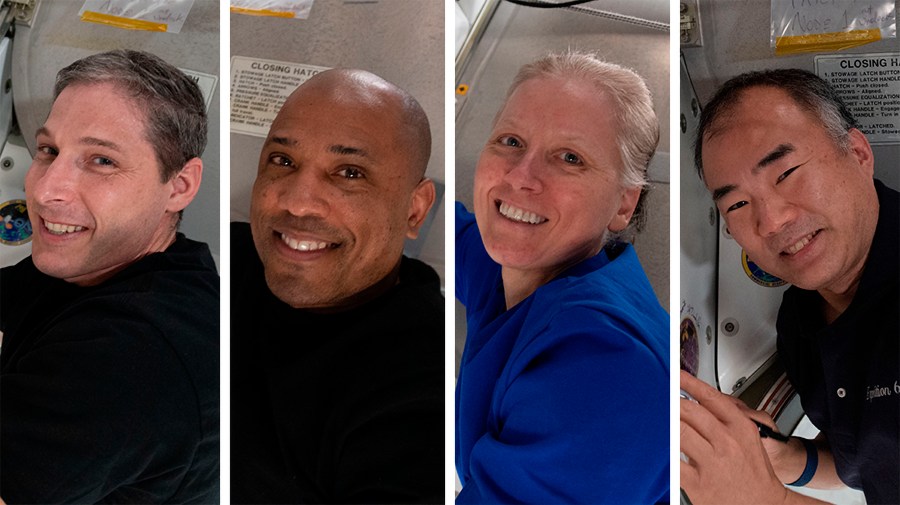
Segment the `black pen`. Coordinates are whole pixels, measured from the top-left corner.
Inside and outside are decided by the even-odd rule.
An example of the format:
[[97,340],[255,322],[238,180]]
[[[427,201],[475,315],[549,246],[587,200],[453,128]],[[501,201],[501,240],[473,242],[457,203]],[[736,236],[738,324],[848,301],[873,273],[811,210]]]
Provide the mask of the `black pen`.
[[[786,443],[790,440],[790,437],[780,433],[761,423],[755,420],[753,421],[757,426],[761,438],[771,438]],[[696,400],[688,393],[681,388],[680,395],[681,398],[696,402]]]
[[759,433],[761,438],[770,438],[786,443],[790,440],[790,437],[780,433],[761,423],[757,421],[753,420],[753,422],[757,425]]

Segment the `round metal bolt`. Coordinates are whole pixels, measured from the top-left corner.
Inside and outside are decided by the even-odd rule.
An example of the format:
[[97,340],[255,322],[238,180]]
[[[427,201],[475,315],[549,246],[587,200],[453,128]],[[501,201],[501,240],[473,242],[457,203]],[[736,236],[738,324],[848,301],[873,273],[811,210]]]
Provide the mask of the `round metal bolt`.
[[707,325],[706,328],[706,336],[707,344],[710,345],[712,344],[712,340],[713,338],[711,326]]
[[681,114],[680,117],[680,124],[682,134],[686,133],[687,126],[685,114]]
[[12,159],[7,157],[7,158],[2,159],[2,161],[0,161],[0,168],[1,166],[3,170],[9,170],[13,167],[14,163],[13,163]]
[[723,333],[727,336],[732,336],[736,335],[739,331],[740,326],[737,320],[733,318],[728,318],[724,320],[723,319],[721,328]]
[[746,382],[746,377],[740,377],[735,383],[732,388],[732,392],[739,390]]

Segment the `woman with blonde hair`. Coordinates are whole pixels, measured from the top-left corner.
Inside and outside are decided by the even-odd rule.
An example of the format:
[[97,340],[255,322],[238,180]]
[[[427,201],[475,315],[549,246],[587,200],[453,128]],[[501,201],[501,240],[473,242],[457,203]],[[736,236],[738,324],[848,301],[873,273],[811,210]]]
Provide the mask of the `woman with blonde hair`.
[[474,216],[458,203],[456,224],[457,296],[467,309],[468,335],[457,382],[456,465],[463,487],[456,503],[654,503],[668,500],[669,465],[668,408],[668,316],[657,300],[631,245],[618,239],[641,219],[647,167],[658,143],[659,129],[647,86],[636,73],[581,52],[544,57],[520,69],[499,112],[475,170]]

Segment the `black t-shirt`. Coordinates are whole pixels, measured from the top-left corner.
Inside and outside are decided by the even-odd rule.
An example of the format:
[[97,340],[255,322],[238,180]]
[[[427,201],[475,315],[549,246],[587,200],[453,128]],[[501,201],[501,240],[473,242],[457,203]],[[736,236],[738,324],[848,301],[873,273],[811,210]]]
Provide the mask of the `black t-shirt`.
[[318,314],[289,307],[269,292],[247,223],[232,223],[231,440],[231,496],[234,503],[418,503],[443,501],[444,465],[443,337],[444,331],[443,301],[436,273],[423,263],[406,258],[402,259],[399,284],[380,297],[358,308],[335,314]]
[[81,287],[41,274],[29,258],[0,272],[0,330],[4,331],[0,360],[0,497],[8,503],[216,503],[219,497],[218,472],[219,279],[207,246],[180,236],[165,252],[148,255],[98,286]]
[[803,407],[813,424],[823,432],[829,441],[839,476],[849,486],[864,490],[868,505],[900,503],[900,365],[900,324],[898,286],[900,279],[900,254],[897,243],[900,230],[898,193],[876,181],[880,209],[876,232],[857,291],[849,307],[832,324],[826,324],[822,315],[822,300],[817,292],[791,287],[785,293],[778,317],[778,348],[791,382],[799,394]]

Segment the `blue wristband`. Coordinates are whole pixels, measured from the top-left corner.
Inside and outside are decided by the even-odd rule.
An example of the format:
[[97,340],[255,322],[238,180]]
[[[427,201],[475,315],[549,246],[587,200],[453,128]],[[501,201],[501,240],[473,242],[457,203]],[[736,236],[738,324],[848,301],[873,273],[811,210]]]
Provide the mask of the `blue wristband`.
[[796,437],[804,444],[807,454],[807,458],[806,465],[803,472],[797,480],[786,485],[797,487],[803,487],[811,481],[817,469],[818,461],[818,454],[817,449],[813,441],[809,439]]

